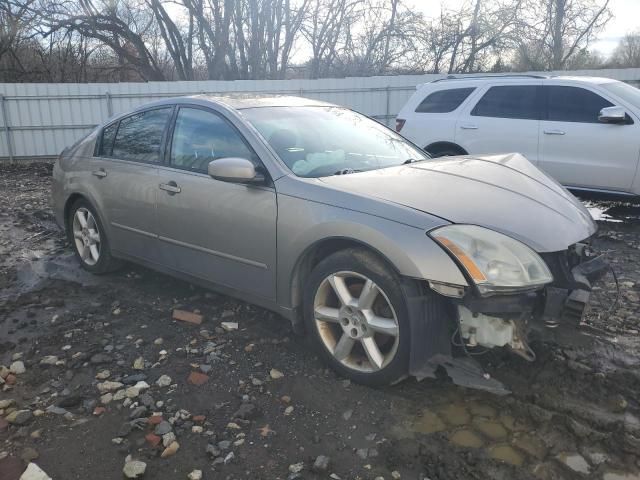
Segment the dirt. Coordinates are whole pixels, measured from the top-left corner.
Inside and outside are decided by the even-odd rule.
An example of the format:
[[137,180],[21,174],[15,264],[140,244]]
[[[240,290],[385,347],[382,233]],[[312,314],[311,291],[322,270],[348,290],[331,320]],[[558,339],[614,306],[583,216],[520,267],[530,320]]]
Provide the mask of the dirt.
[[[456,387],[444,376],[438,380],[408,381],[377,390],[355,385],[324,368],[305,339],[293,334],[288,323],[273,313],[133,265],[101,278],[82,273],[54,220],[49,206],[50,164],[0,167],[0,366],[22,361],[27,371],[15,376],[15,384],[0,386],[0,400],[15,400],[0,412],[0,479],[16,479],[31,460],[54,479],[122,479],[127,456],[146,463],[145,479],[185,479],[193,470],[201,470],[204,479],[264,478],[419,479],[640,479],[640,320],[640,206],[591,202],[600,226],[593,247],[606,255],[618,277],[619,297],[613,275],[607,276],[594,297],[594,306],[579,334],[558,333],[532,344],[538,358],[534,364],[499,350],[481,358],[485,370],[513,390],[511,395],[503,396]],[[160,437],[153,438],[155,412],[162,415],[180,447],[169,457]],[[107,402],[97,387],[108,381],[125,383],[111,394],[131,396]],[[202,315],[202,324],[173,320],[174,308]],[[27,410],[22,426],[2,422],[17,410]],[[222,322],[238,322],[238,330],[221,328]],[[162,375],[170,376],[167,387],[155,384]],[[131,389],[140,380],[150,386]]]

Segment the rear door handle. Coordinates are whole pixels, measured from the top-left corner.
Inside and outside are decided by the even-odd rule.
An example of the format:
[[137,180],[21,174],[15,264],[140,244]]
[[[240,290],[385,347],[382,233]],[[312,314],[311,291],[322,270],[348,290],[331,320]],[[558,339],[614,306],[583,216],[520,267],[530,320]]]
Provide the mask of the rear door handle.
[[565,132],[561,130],[544,130],[544,134],[547,135],[565,135]]
[[100,170],[96,170],[92,172],[92,175],[97,176],[95,177],[103,178],[107,176],[107,172],[102,168],[98,169]]
[[460,125],[460,128],[466,130],[477,130],[479,127],[477,125],[467,124],[464,124]]
[[176,194],[181,192],[181,188],[179,187],[175,181],[170,181],[169,183],[165,184],[159,184],[159,188],[166,191],[170,194]]

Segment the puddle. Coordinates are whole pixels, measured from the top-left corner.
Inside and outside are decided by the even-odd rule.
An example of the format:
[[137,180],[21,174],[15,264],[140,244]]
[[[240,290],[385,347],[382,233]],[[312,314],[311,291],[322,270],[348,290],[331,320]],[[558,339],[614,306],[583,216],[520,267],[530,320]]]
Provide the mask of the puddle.
[[448,424],[455,426],[461,426],[469,424],[471,421],[471,416],[469,412],[464,405],[458,404],[451,404],[439,410],[438,412],[444,419]]
[[455,445],[466,448],[478,448],[482,447],[485,443],[477,434],[470,430],[464,429],[455,432],[449,436],[449,441]]
[[411,425],[410,430],[417,433],[429,434],[444,431],[447,427],[437,414],[427,409],[422,412],[422,416],[418,417]]
[[640,474],[635,474],[627,473],[616,471],[606,471],[603,476],[603,480],[640,480]]
[[503,440],[507,438],[508,432],[504,426],[498,422],[493,421],[489,421],[485,419],[476,417],[473,421],[474,427],[481,433],[492,440]]
[[516,436],[512,442],[515,447],[529,455],[538,459],[541,460],[545,458],[547,454],[547,449],[542,440],[534,436],[527,434]]
[[516,466],[521,466],[524,461],[524,457],[519,453],[515,449],[508,445],[496,445],[488,449],[489,456],[494,459],[500,461]]

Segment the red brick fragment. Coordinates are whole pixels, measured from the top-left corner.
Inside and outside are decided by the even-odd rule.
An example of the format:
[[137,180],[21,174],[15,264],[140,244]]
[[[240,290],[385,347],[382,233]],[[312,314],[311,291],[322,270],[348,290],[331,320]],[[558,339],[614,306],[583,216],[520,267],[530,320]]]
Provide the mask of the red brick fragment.
[[8,420],[7,422],[4,418],[0,417],[0,432],[1,432],[7,429],[9,425]]
[[173,311],[173,319],[199,325],[203,322],[203,316],[197,313],[187,311],[183,310],[175,309]]
[[161,442],[163,438],[153,433],[150,433],[145,436],[146,441],[154,448],[158,446]]
[[196,423],[204,423],[204,422],[206,418],[204,415],[196,415],[192,417],[192,420]]
[[148,418],[148,423],[152,425],[157,425],[162,422],[163,417],[160,415],[152,415],[152,416]]
[[102,415],[106,410],[106,408],[101,406],[99,406],[95,408],[93,412],[93,415],[98,416]]
[[5,379],[6,384],[9,385],[14,385],[16,382],[16,376],[13,374],[9,374]]
[[188,382],[189,383],[198,386],[202,385],[207,381],[209,377],[205,374],[197,372],[191,372],[187,380]]

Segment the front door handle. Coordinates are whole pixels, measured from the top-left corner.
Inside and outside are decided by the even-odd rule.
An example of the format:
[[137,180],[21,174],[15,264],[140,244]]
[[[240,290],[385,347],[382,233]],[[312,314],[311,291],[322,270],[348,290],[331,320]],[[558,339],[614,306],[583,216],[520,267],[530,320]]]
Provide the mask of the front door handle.
[[477,130],[479,127],[477,125],[467,124],[464,124],[460,125],[460,128],[466,130]]
[[93,175],[99,178],[103,178],[107,176],[107,172],[102,168],[98,169],[100,170],[96,170],[92,172],[92,176]]
[[544,130],[544,134],[547,135],[565,135],[565,132],[561,130]]
[[159,188],[166,191],[170,194],[173,195],[181,192],[181,188],[179,187],[175,181],[171,181],[165,184],[159,184]]

